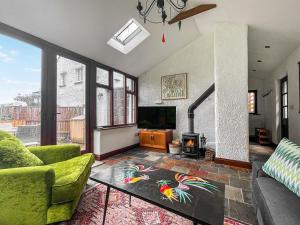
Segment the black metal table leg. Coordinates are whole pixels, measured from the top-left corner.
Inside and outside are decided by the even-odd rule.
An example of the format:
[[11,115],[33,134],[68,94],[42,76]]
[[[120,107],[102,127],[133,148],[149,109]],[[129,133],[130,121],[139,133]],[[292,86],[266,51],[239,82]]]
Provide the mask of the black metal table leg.
[[110,191],[110,186],[107,186],[107,190],[106,195],[105,204],[104,208],[103,221],[102,225],[106,224],[105,223],[105,220],[107,209],[109,197]]
[[129,195],[129,205],[131,208],[131,195]]

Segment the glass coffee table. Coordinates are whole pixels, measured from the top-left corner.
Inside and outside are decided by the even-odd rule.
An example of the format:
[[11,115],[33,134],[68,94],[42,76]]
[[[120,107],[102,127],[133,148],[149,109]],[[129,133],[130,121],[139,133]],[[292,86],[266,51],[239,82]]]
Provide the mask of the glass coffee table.
[[147,202],[167,210],[190,220],[195,224],[208,225],[223,225],[224,221],[224,200],[225,184],[203,179],[195,176],[192,176],[164,169],[156,168],[145,164],[129,162],[124,163],[112,166],[90,176],[90,180],[106,185],[107,189],[104,209],[103,224],[105,224],[105,220],[110,191],[110,188],[113,188],[129,195],[129,200],[131,205],[131,196],[141,199]]

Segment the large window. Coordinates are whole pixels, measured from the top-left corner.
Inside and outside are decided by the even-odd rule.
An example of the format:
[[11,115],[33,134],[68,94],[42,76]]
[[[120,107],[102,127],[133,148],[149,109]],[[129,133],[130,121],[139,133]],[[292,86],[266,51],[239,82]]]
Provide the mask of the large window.
[[0,79],[1,83],[0,98],[0,129],[10,133],[14,135],[22,141],[26,146],[35,145],[40,145],[41,129],[41,58],[42,52],[39,48],[9,37],[0,34]]
[[253,91],[249,91],[248,94],[248,110],[249,114],[257,114],[257,91],[255,90],[251,90]]
[[[69,143],[81,144],[82,150],[93,152],[92,134],[96,122],[97,127],[106,127],[123,125],[135,123],[136,115],[137,79],[131,76],[99,63],[89,58],[47,42],[24,32],[0,23],[0,32],[4,32],[5,36],[0,33],[0,80],[2,85],[0,92],[0,130],[4,130],[15,135],[27,145],[51,145]],[[119,38],[129,38],[120,36]]]
[[130,124],[134,124],[136,120],[136,79],[122,73],[107,69],[97,68],[96,83],[96,99],[97,127],[104,127],[124,125]]

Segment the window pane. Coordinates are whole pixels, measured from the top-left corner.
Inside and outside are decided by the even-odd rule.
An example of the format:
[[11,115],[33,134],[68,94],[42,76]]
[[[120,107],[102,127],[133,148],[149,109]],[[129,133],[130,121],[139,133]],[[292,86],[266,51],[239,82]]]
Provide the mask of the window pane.
[[115,35],[114,36],[115,39],[123,45],[125,45],[129,42],[143,30],[133,21],[131,21],[126,28],[119,32]]
[[249,108],[249,113],[255,113],[255,109],[251,106]]
[[287,106],[288,104],[288,96],[289,95],[285,94],[283,96],[283,106]]
[[0,129],[8,132],[14,135],[22,141],[26,145],[40,145],[41,106],[41,56],[42,52],[39,48],[9,37],[0,34],[0,80],[1,84],[0,97]]
[[256,95],[255,97],[255,92],[249,92],[248,95],[248,112],[250,113],[254,113],[256,112],[255,105],[256,105],[255,103]]
[[74,83],[78,83],[83,82],[83,78],[84,68],[82,67],[78,67],[80,68],[76,68],[75,71],[75,79]]
[[133,21],[119,34],[118,35],[116,38],[118,39],[122,42],[124,42],[126,39],[127,38],[132,34],[138,29],[138,27]]
[[125,91],[124,82],[125,80],[124,75],[120,74],[121,73],[114,72],[113,75],[113,101],[114,115],[113,122],[114,120],[114,125],[124,124],[125,122]]
[[127,78],[126,81],[127,91],[133,91],[131,92],[135,91],[134,82],[135,81],[129,78]]
[[288,87],[287,86],[288,84],[286,80],[283,84],[282,82],[282,93],[287,93]]
[[111,125],[110,119],[111,111],[110,113],[111,107],[111,91],[108,89],[101,88],[97,88],[97,94],[96,98],[97,106],[96,104],[97,116],[97,126],[99,127],[103,126],[107,126]]
[[[61,56],[57,56],[57,100],[57,144],[73,143],[81,145],[81,149],[85,149],[86,130],[85,107],[85,89],[86,67],[84,64],[77,62]],[[60,86],[62,83],[60,74],[65,74],[63,79],[65,86]]]
[[58,83],[59,87],[63,87],[66,86],[66,81],[65,83],[66,75],[67,75],[66,72],[61,72],[59,75],[59,76],[58,80],[59,78]]
[[109,86],[109,71],[99,68],[97,68],[96,81],[97,83]]
[[288,109],[289,108],[285,107],[283,109],[283,118],[286,119],[288,118]]
[[135,95],[129,94],[127,94],[127,123],[129,124],[134,123],[136,122],[135,117],[136,119],[136,100]]

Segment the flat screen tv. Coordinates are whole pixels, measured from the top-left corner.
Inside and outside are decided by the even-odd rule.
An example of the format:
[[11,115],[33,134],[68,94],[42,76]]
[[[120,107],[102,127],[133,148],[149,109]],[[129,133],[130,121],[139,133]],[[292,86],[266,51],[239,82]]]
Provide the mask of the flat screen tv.
[[138,128],[143,129],[176,129],[176,107],[174,106],[153,107],[152,107],[148,107],[138,107]]

